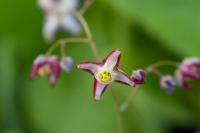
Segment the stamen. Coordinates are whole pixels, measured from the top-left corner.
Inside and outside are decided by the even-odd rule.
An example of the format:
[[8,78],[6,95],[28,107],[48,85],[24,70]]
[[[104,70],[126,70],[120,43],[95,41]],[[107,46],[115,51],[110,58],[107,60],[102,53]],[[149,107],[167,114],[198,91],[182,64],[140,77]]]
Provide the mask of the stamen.
[[112,80],[112,74],[110,72],[106,71],[102,71],[98,73],[97,76],[98,79],[101,83],[106,84],[110,83]]

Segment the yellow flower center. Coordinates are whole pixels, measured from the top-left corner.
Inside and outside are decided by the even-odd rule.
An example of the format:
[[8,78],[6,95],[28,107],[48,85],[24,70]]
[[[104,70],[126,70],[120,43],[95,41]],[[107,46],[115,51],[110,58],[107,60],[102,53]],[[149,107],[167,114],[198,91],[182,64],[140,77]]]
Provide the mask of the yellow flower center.
[[101,83],[106,84],[107,84],[112,81],[112,76],[110,72],[106,71],[102,71],[98,73],[98,79],[99,79]]
[[44,76],[49,75],[51,71],[49,67],[48,66],[44,66],[40,68],[39,67],[38,73],[40,76]]

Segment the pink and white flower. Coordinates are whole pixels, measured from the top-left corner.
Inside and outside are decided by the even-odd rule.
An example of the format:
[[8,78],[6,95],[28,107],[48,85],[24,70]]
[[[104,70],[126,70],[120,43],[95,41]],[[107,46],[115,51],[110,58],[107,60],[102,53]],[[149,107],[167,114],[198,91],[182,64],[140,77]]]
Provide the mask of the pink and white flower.
[[76,0],[38,0],[38,3],[39,5],[45,13],[45,21],[43,30],[43,34],[46,40],[49,42],[53,41],[55,34],[59,29],[65,30],[65,31],[73,34],[77,34],[80,33],[80,25],[79,23],[74,16],[74,14],[77,9],[78,5],[78,1]]
[[43,76],[48,76],[49,81],[52,86],[54,86],[56,81],[58,78],[60,74],[60,66],[56,56],[49,56],[42,55],[38,56],[35,60],[32,68],[32,71],[30,77],[31,81],[32,80],[38,75]]
[[78,67],[79,68],[94,75],[94,99],[99,101],[102,95],[105,91],[109,84],[110,84],[115,81],[121,83],[131,86],[135,86],[135,82],[125,73],[122,71],[118,69],[120,58],[121,52],[118,50],[113,50],[101,63],[91,62],[83,62],[77,65]]
[[188,80],[199,80],[200,82],[200,75],[197,70],[199,67],[200,69],[200,59],[195,57],[191,57],[193,58],[187,58],[181,63],[176,71],[175,75],[176,75],[177,84],[181,87],[188,89],[192,89],[192,85],[188,83]]

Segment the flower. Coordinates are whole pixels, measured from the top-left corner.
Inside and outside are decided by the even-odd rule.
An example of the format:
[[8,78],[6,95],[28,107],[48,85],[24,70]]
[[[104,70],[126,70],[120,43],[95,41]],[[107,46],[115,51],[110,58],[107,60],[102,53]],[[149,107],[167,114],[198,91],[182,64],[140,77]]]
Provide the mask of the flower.
[[32,68],[32,71],[30,77],[31,81],[32,80],[38,75],[43,76],[48,76],[49,81],[52,86],[54,86],[56,81],[58,78],[60,74],[60,66],[59,64],[56,56],[49,56],[42,55],[38,56],[35,60]]
[[174,90],[174,86],[175,88],[176,83],[175,79],[170,75],[164,75],[166,76],[162,76],[160,80],[160,85],[162,89],[169,93],[172,93]]
[[177,84],[181,87],[188,89],[192,89],[192,85],[188,83],[188,80],[199,80],[200,82],[200,75],[197,70],[197,68],[200,68],[200,62],[199,58],[193,57],[191,58],[187,58],[184,60],[183,61],[179,66],[175,73],[177,82]]
[[99,101],[102,95],[105,91],[108,85],[115,81],[121,83],[131,86],[135,86],[135,82],[126,74],[122,71],[118,69],[120,58],[121,52],[118,50],[113,50],[101,63],[89,62],[84,62],[77,64],[78,68],[85,70],[85,71],[91,73],[93,76],[94,74],[94,99]]
[[70,72],[72,68],[73,64],[73,61],[71,57],[67,56],[66,56],[62,58],[60,62],[60,65],[63,70],[67,72]]
[[78,4],[77,0],[38,0],[38,3],[45,13],[45,21],[43,30],[43,34],[46,40],[49,42],[53,41],[55,34],[58,29],[62,29],[69,33],[76,34],[80,33],[80,25],[76,19],[73,15],[75,12],[77,8]]
[[145,74],[144,70],[139,69],[134,71],[133,70],[131,77],[132,80],[137,84],[144,84],[145,80]]

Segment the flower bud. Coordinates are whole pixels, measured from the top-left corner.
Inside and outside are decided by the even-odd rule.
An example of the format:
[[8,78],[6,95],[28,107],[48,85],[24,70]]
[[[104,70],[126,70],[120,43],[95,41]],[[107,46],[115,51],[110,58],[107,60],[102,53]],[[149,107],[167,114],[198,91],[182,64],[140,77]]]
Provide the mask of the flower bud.
[[176,86],[176,82],[173,77],[169,75],[164,75],[166,76],[162,76],[160,80],[160,85],[162,89],[169,93],[172,93],[174,90],[175,84]]
[[131,78],[136,84],[144,84],[145,80],[145,74],[144,70],[139,69],[134,71],[133,72]]
[[72,68],[73,64],[73,61],[71,57],[67,56],[65,57],[63,57],[60,62],[60,65],[63,70],[67,72],[70,72]]

